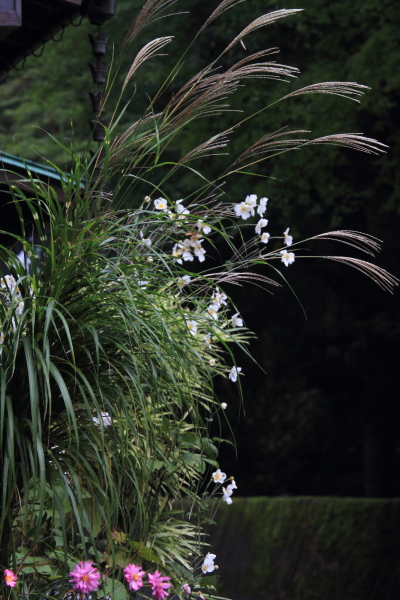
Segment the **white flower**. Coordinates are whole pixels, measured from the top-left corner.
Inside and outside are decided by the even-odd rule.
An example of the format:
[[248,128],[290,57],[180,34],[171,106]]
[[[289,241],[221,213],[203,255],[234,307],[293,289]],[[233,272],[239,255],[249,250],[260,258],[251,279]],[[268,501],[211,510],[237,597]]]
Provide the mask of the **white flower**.
[[227,403],[224,402],[223,401],[220,405],[223,410],[225,410],[227,407]]
[[[203,573],[209,573],[213,572],[215,567],[214,564],[213,559],[207,558],[208,554],[205,558],[201,568]],[[213,556],[215,555],[210,555]]]
[[232,504],[232,500],[230,496],[232,494],[230,493],[224,493],[222,499],[222,501],[226,502],[228,505]]
[[243,321],[239,316],[238,317],[239,313],[236,313],[236,314],[232,316],[231,321],[234,327],[242,327],[243,325]]
[[227,305],[227,296],[217,288],[216,290],[211,297],[213,301],[213,305],[217,305],[219,306],[223,305]]
[[2,288],[8,288],[11,294],[14,292],[16,286],[16,282],[15,278],[11,275],[5,275],[4,279],[1,279],[0,284]]
[[211,553],[207,553],[206,558],[206,559],[214,561],[216,557],[217,556]]
[[258,214],[262,217],[266,211],[267,207],[268,198],[263,197],[263,198],[260,199],[259,205],[257,211]]
[[194,259],[194,258],[190,250],[191,249],[185,249],[182,254],[182,257],[184,261],[193,261]]
[[176,212],[179,216],[180,219],[184,218],[184,215],[189,215],[190,213],[191,212],[187,209],[181,204],[182,200],[178,200],[176,203],[175,208]]
[[280,252],[282,256],[281,261],[287,266],[295,261],[295,255],[293,252],[289,252],[286,250],[285,250],[280,251]]
[[15,312],[16,316],[21,316],[23,312],[24,308],[24,301],[20,302]]
[[215,320],[219,319],[218,318],[218,314],[216,310],[210,306],[207,311],[210,316]]
[[201,241],[198,241],[200,242],[196,242],[193,246],[193,249],[194,255],[198,258],[200,262],[203,262],[205,260],[205,256],[204,256],[206,252],[204,248],[201,245]]
[[[245,203],[254,208],[256,207],[257,199],[257,195],[253,194],[250,195],[245,198]],[[253,214],[254,216],[254,211]]]
[[212,358],[209,361],[209,365],[212,367],[214,367],[216,363],[216,360]]
[[183,253],[184,249],[184,245],[183,247],[182,244],[178,243],[176,243],[173,248],[172,252],[172,256],[178,260],[175,261],[179,264],[182,264],[182,261],[181,257]]
[[142,242],[149,246],[153,243],[152,242],[150,238],[143,239],[144,235],[142,231],[140,231],[139,235]]
[[210,348],[212,347],[211,342],[212,340],[211,333],[208,333],[204,338],[206,345]]
[[166,211],[168,207],[167,202],[168,201],[162,198],[160,198],[155,200],[154,201],[154,206],[156,210],[165,211]]
[[228,490],[231,490],[231,492],[235,489],[237,489],[237,487],[236,483],[234,479],[231,479],[231,482],[227,487]]
[[245,220],[249,218],[250,216],[254,216],[254,209],[248,204],[244,202],[241,203],[236,205],[235,204],[234,209],[237,217],[241,217]]
[[203,241],[203,237],[202,239],[201,234],[192,234],[188,242],[188,240],[184,240],[192,247],[193,247],[197,244],[202,242]]
[[215,311],[218,312],[220,308],[220,305],[218,304],[213,303],[211,304],[210,304],[209,308],[210,308]]
[[[104,427],[107,427],[111,425],[112,424],[112,420],[108,412],[101,412],[101,417],[103,424]],[[92,417],[93,422],[95,422],[98,426],[99,424],[99,419],[96,417]]]
[[178,282],[178,287],[181,288],[182,288],[189,283],[190,283],[191,279],[192,278],[188,275],[183,275],[185,276],[179,277]]
[[230,486],[227,486],[227,488],[222,488],[224,495],[231,496],[233,492],[233,489],[230,488]]
[[212,473],[212,476],[214,483],[222,483],[224,482],[226,478],[226,474],[220,471],[222,470],[218,469],[216,472]]
[[198,322],[197,322],[193,320],[189,320],[191,321],[187,321],[187,326],[191,333],[194,335],[197,333],[197,328]]
[[284,243],[288,246],[292,245],[293,241],[293,237],[290,235],[289,234],[289,228],[287,228],[284,233]]
[[268,243],[270,236],[270,234],[266,232],[264,232],[261,236],[260,241],[265,244]]
[[205,235],[209,234],[211,231],[211,227],[205,224],[204,223],[202,220],[198,220],[196,225],[200,233],[204,234]]
[[241,371],[242,369],[239,367],[233,366],[230,372],[228,377],[232,382],[236,382],[238,377],[238,375]]
[[260,219],[255,229],[255,231],[257,234],[261,234],[261,230],[262,228],[267,226],[269,220],[261,218],[263,219]]

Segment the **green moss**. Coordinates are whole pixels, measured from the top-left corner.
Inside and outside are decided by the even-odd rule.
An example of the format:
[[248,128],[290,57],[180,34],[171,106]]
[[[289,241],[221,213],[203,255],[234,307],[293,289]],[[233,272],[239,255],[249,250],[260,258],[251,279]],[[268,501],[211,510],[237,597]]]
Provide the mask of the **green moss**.
[[261,498],[236,499],[231,506],[223,506],[219,514],[217,531],[211,533],[211,541],[220,569],[221,584],[219,592],[233,598],[276,600],[392,600],[399,599],[400,583],[400,500],[309,497],[285,498]]

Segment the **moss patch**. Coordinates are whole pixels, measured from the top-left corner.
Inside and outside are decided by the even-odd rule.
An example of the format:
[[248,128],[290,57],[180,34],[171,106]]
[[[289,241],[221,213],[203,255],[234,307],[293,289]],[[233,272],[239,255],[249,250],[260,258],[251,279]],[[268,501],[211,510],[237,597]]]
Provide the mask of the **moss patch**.
[[209,533],[213,551],[217,556],[221,581],[218,592],[234,599],[265,600],[397,600],[400,596],[400,500],[394,500],[312,497],[282,498],[236,498],[231,506],[224,505],[218,513],[218,527]]

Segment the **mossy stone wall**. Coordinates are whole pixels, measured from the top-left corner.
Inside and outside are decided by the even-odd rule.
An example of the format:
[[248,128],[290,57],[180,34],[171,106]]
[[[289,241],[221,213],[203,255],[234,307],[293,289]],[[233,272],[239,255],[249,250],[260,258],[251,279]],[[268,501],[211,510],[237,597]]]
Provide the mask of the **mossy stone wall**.
[[217,527],[209,530],[211,549],[217,556],[220,580],[218,595],[224,595],[235,600],[400,600],[400,500],[311,497],[279,498],[257,497],[253,498],[234,498],[232,506],[223,505],[217,514]]

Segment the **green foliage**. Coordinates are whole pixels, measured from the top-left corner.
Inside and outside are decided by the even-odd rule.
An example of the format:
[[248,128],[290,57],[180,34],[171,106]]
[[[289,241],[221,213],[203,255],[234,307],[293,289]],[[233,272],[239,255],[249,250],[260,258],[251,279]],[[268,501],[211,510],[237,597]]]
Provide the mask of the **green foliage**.
[[400,514],[400,500],[374,500],[370,499],[298,497],[292,498],[265,498],[237,499],[233,506],[220,510],[214,548],[218,551],[221,578],[218,592],[234,597],[261,599],[278,597],[284,600],[302,600],[352,598],[359,600],[393,600],[397,599],[400,579],[398,533]]
[[15,570],[63,576],[63,568],[86,555],[105,562],[111,569],[135,556],[147,563],[161,564],[167,569],[172,557],[186,565],[183,555],[196,545],[193,528],[177,519],[169,504],[172,499],[192,495],[210,457],[210,446],[200,413],[214,408],[210,371],[204,359],[204,342],[196,342],[186,327],[185,309],[181,306],[180,289],[156,247],[150,250],[140,242],[139,232],[158,217],[147,211],[130,214],[93,210],[93,192],[81,193],[79,186],[82,174],[78,168],[64,185],[65,196],[71,199],[64,209],[47,187],[33,182],[36,198],[25,197],[16,187],[12,190],[15,206],[28,205],[40,239],[36,246],[29,244],[25,231],[19,239],[31,264],[29,277],[16,257],[3,246],[1,258],[17,284],[8,276],[3,281],[3,297],[10,293],[10,300],[1,304],[2,340],[1,368],[2,378],[2,563],[7,565],[13,555]]

